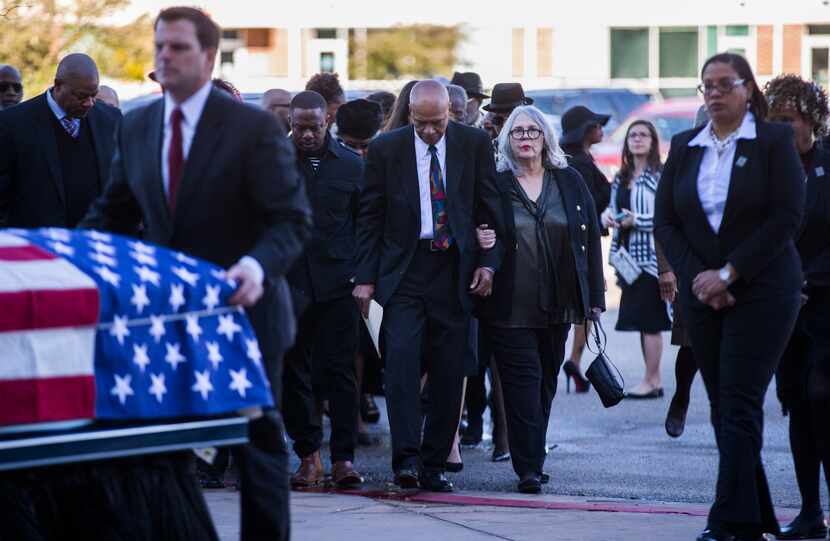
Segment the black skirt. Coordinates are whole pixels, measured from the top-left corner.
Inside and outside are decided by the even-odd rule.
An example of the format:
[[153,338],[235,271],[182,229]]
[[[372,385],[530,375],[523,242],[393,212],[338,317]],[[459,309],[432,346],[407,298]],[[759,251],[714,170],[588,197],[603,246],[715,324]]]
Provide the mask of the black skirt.
[[615,328],[619,331],[634,331],[652,334],[670,330],[671,326],[666,303],[661,299],[658,280],[651,275],[643,272],[633,284],[629,285],[621,282],[622,293],[617,323]]

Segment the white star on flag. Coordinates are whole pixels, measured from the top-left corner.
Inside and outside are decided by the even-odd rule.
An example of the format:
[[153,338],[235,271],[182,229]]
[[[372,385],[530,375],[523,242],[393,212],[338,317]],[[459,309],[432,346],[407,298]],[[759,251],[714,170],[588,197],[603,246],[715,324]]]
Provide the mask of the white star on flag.
[[195,371],[194,374],[196,378],[196,381],[191,389],[195,392],[199,392],[204,400],[207,400],[210,391],[215,390],[210,380],[210,374],[207,369],[203,372]]
[[200,336],[203,332],[201,327],[198,322],[199,318],[197,314],[188,314],[185,316],[187,323],[186,328],[186,332],[190,335],[195,342],[198,342]]
[[131,304],[135,306],[138,314],[142,313],[143,309],[151,303],[147,295],[146,288],[144,284],[139,285],[131,284],[133,295],[130,300]]
[[123,345],[125,337],[131,335],[127,325],[128,319],[126,316],[121,316],[115,315],[113,321],[112,326],[110,329],[110,335],[116,337],[120,345]]
[[163,395],[167,393],[165,382],[165,374],[163,373],[157,375],[152,373],[150,374],[152,382],[149,393],[156,397],[157,401],[161,403],[163,399]]
[[151,323],[151,328],[149,332],[151,336],[155,339],[156,343],[159,343],[162,336],[166,335],[166,331],[164,325],[164,318],[161,316],[156,316],[150,315]]
[[220,286],[216,286],[206,285],[206,292],[205,296],[202,300],[202,302],[208,311],[213,310],[216,306],[220,304],[219,298],[220,290]]
[[111,389],[110,394],[114,396],[117,396],[121,405],[125,405],[126,397],[128,396],[135,395],[131,387],[131,375],[129,374],[122,377],[116,374],[114,375],[115,381],[115,386]]
[[146,254],[151,255],[155,255],[155,247],[145,244],[139,241],[132,242],[128,242],[128,246],[132,249],[137,252]]
[[216,342],[207,342],[206,345],[208,349],[208,359],[212,364],[214,370],[217,370],[219,363],[223,362],[223,358],[221,354],[219,344]]
[[151,255],[140,252],[133,251],[128,254],[138,263],[144,265],[157,266],[157,262],[155,258]]
[[95,241],[112,242],[112,236],[107,233],[103,233],[96,230],[88,230],[84,232],[85,235]]
[[185,255],[186,254],[184,254],[180,252],[176,254],[176,260],[183,263],[193,266],[197,266],[197,261],[194,259]]
[[178,365],[179,364],[186,362],[186,358],[180,353],[180,345],[177,343],[172,344],[166,341],[165,345],[166,349],[165,362],[171,365],[172,369],[175,371]]
[[61,255],[74,256],[75,251],[74,248],[57,240],[56,242],[50,242],[49,245],[54,251]]
[[145,345],[133,344],[133,349],[134,353],[133,362],[138,365],[142,374],[145,370],[146,366],[150,364],[150,360],[147,354],[148,347]]
[[217,329],[217,333],[226,337],[232,343],[234,335],[237,332],[241,332],[242,328],[234,320],[233,314],[226,315],[219,315],[219,324]]
[[89,253],[89,258],[103,265],[106,265],[112,267],[117,267],[117,260],[110,256],[99,252]]
[[174,312],[177,312],[181,306],[185,305],[186,303],[184,296],[184,284],[171,284],[171,290],[169,300],[169,302]]
[[138,274],[142,282],[149,282],[158,287],[160,283],[160,274],[145,266],[138,267],[133,267],[134,271]]
[[48,228],[45,234],[51,239],[55,241],[66,242],[70,242],[71,236],[69,232],[63,229],[55,228]]
[[96,242],[90,242],[88,243],[91,249],[93,249],[95,252],[102,253],[109,255],[115,255],[116,251],[115,247],[111,245],[103,243],[99,240],[94,241]]
[[186,268],[182,267],[172,267],[172,272],[181,279],[186,282],[191,286],[195,286],[199,278],[199,274],[189,272]]
[[221,281],[225,281],[227,277],[227,275],[226,271],[219,269],[211,269],[210,273],[217,279]]
[[92,269],[98,274],[101,279],[111,284],[116,287],[119,287],[120,281],[120,275],[113,272],[107,267],[99,266]]
[[251,359],[256,365],[260,365],[262,357],[258,344],[257,339],[246,339],[245,341],[247,350],[246,353],[249,359]]
[[246,376],[246,368],[241,368],[238,372],[231,369],[229,371],[232,381],[229,386],[230,389],[237,391],[242,398],[245,398],[246,389],[253,387],[253,386]]

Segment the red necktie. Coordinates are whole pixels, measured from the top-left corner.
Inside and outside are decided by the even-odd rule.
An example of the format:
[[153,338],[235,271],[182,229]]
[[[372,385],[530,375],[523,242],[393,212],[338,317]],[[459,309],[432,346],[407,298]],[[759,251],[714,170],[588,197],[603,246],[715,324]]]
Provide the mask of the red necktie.
[[175,108],[171,116],[172,134],[168,151],[167,159],[168,173],[168,197],[169,205],[171,210],[175,210],[177,193],[179,189],[181,181],[184,160],[183,155],[183,144],[181,126],[183,115],[180,108]]

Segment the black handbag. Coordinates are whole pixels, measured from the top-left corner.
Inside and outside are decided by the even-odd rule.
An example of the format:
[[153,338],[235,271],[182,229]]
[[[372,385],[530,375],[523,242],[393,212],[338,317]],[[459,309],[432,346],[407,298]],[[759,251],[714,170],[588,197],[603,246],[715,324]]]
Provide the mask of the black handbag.
[[585,373],[586,377],[594,387],[605,408],[613,407],[624,398],[624,380],[619,370],[606,355],[603,340],[607,345],[607,336],[598,317],[593,318],[594,338],[598,350],[594,352],[588,343],[589,351],[598,354]]

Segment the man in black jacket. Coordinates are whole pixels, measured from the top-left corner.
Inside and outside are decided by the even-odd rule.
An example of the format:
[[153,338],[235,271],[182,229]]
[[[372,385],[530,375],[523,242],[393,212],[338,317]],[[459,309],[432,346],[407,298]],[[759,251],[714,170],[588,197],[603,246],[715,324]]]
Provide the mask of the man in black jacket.
[[85,54],[70,54],[58,66],[53,86],[43,94],[0,113],[0,227],[74,227],[87,211],[90,205],[100,194],[109,177],[110,167],[115,147],[115,131],[121,119],[121,112],[95,99],[99,86],[98,72],[94,61]]
[[354,359],[357,348],[358,313],[350,296],[355,262],[355,223],[364,163],[357,154],[338,143],[327,130],[325,99],[315,91],[303,91],[292,99],[289,112],[292,140],[297,151],[297,162],[312,204],[314,223],[311,242],[287,276],[296,300],[306,309],[300,319],[296,344],[286,356],[284,379],[284,410],[287,429],[294,442],[294,449],[302,462],[290,481],[293,487],[313,486],[323,481],[323,468],[320,457],[323,434],[318,404],[328,398],[331,426],[330,440],[333,482],[341,487],[358,486],[363,480],[353,466],[358,406]]
[[[125,234],[136,234],[141,224],[145,240],[188,253],[229,269],[227,275],[239,285],[229,302],[244,306],[257,335],[263,364],[275,394],[280,390],[281,356],[293,341],[293,309],[284,276],[300,253],[312,226],[308,203],[294,163],[294,152],[272,114],[240,103],[211,86],[211,76],[219,41],[219,28],[202,12],[194,8],[176,7],[162,10],[155,24],[155,73],[165,90],[164,98],[129,113],[119,129],[110,180],[105,191],[80,225]],[[279,411],[270,409],[249,424],[249,443],[235,450],[241,485],[241,539],[246,540],[288,540],[290,527],[288,499],[287,456]]]
[[[501,244],[486,252],[479,249],[475,230],[478,223],[501,224],[502,213],[494,182],[495,170],[489,138],[480,130],[449,122],[449,99],[446,89],[436,81],[422,81],[412,88],[410,111],[413,125],[396,129],[376,139],[369,147],[358,225],[358,268],[354,295],[366,316],[372,298],[384,307],[381,347],[386,366],[386,392],[393,448],[393,467],[398,485],[407,489],[419,485],[426,490],[451,491],[453,486],[444,475],[445,465],[458,424],[463,380],[463,360],[468,341],[472,294],[489,295],[493,276],[501,261]],[[428,378],[431,398],[421,439],[420,386],[422,361]]]

